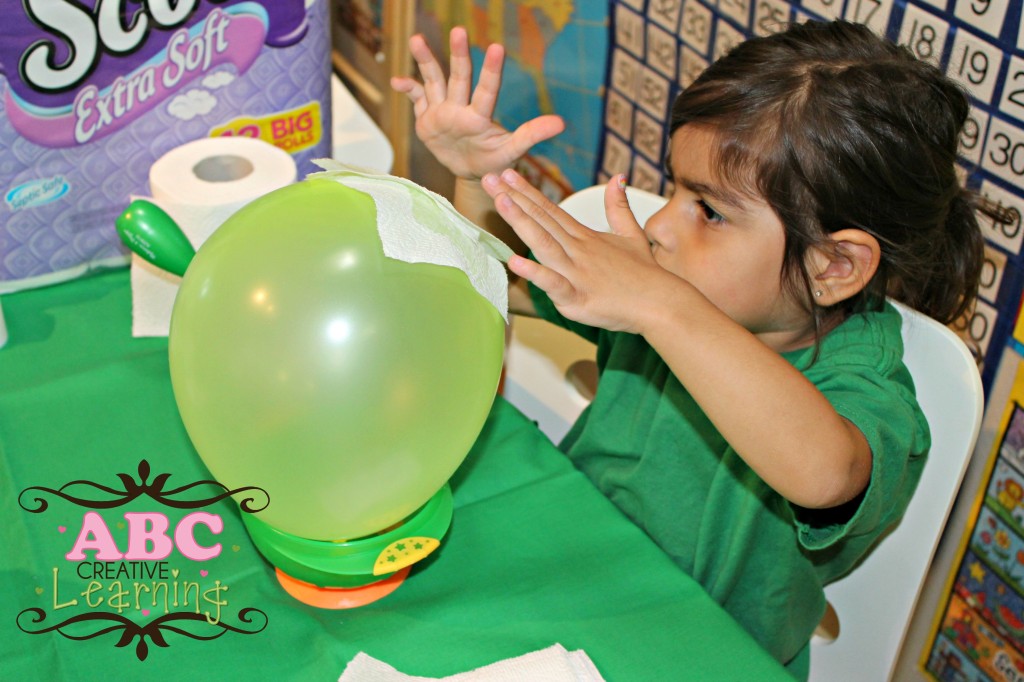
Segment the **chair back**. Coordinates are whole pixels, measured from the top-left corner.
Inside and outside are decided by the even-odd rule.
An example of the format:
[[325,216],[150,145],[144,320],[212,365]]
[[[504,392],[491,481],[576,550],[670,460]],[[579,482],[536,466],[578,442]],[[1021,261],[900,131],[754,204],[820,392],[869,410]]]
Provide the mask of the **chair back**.
[[904,361],[914,380],[918,400],[931,429],[932,445],[918,488],[902,520],[850,574],[825,588],[825,595],[839,619],[839,636],[833,641],[814,638],[811,653],[811,682],[852,682],[890,679],[927,573],[977,440],[983,411],[983,392],[977,365],[964,343],[951,330],[918,312],[894,302],[903,318]]
[[[605,185],[594,185],[576,192],[562,200],[559,206],[579,222],[595,230],[605,232],[610,231],[605,213],[604,200]],[[640,225],[644,225],[650,217],[666,203],[667,199],[659,195],[632,187],[627,187],[626,192],[630,207]]]

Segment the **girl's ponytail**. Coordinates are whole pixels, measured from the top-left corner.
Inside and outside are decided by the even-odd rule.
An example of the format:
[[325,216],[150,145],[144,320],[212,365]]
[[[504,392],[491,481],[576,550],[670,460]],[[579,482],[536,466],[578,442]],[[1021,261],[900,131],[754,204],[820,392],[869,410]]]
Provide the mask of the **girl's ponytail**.
[[890,278],[887,294],[945,324],[951,324],[973,309],[984,260],[984,239],[979,227],[979,214],[996,224],[1012,224],[1020,220],[1019,212],[994,203],[973,189],[959,187],[949,203],[944,225],[927,235],[931,242],[928,249],[917,249],[918,253],[927,253],[926,259],[904,258],[894,260],[902,265]]
[[901,283],[900,291],[890,292],[910,306],[945,324],[951,324],[973,308],[984,258],[984,240],[978,225],[977,210],[996,220],[1002,220],[1001,210],[974,190],[961,187],[951,200],[946,217],[944,229],[936,230],[932,236],[936,241],[932,257],[939,272],[927,273],[931,268],[921,270],[916,274],[925,276],[922,281]]
[[948,298],[944,306],[939,306],[929,315],[946,323],[951,323],[973,310],[984,260],[984,239],[978,225],[979,218],[983,217],[995,224],[1007,225],[1020,224],[1021,217],[1018,210],[997,204],[975,190],[962,187],[951,206],[943,236],[945,240],[943,246],[947,256],[942,260],[951,266],[952,272],[950,278],[961,285],[960,291],[972,292],[970,297]]

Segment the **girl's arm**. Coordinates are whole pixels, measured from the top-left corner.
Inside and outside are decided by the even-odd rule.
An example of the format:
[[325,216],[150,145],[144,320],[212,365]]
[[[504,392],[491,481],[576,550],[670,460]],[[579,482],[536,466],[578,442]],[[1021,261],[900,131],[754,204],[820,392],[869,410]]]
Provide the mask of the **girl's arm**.
[[855,426],[839,415],[817,388],[775,351],[722,312],[687,281],[660,267],[654,260],[648,240],[630,212],[623,187],[617,182],[609,183],[605,202],[613,234],[597,233],[577,223],[516,174],[507,171],[500,177],[489,175],[483,181],[499,212],[533,251],[540,263],[515,256],[509,263],[510,270],[545,290],[562,315],[585,324],[643,335],[701,407],[727,441],[765,482],[793,503],[806,508],[828,508],[850,501],[866,488],[873,458],[866,440]]
[[[486,51],[477,87],[472,89],[472,65],[465,28],[455,26],[450,33],[450,62],[448,79],[421,35],[414,35],[408,44],[423,79],[422,84],[411,78],[393,78],[390,83],[395,90],[406,94],[413,103],[416,134],[433,155],[456,176],[454,206],[467,218],[504,241],[517,253],[525,253],[525,246],[494,210],[493,199],[480,187],[480,179],[486,174],[511,166],[533,146],[560,133],[564,128],[564,121],[557,115],[543,115],[528,121],[511,133],[494,121],[493,116],[501,84],[504,50],[501,45],[491,44]],[[510,288],[510,310],[520,314],[534,314],[534,309],[523,284]]]

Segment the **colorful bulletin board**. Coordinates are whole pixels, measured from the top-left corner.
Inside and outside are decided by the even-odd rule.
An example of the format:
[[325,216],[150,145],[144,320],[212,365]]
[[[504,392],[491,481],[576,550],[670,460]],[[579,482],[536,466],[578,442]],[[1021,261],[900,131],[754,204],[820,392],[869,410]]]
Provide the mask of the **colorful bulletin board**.
[[922,669],[933,679],[942,682],[1019,682],[1024,679],[1024,369],[1018,369],[993,450],[971,516],[970,528],[963,538],[954,570],[944,591],[944,603],[938,611],[921,662]]
[[1024,285],[1020,212],[1024,209],[1024,25],[1021,21],[1021,2],[1012,0],[696,0],[615,0],[612,4],[612,46],[597,178],[601,182],[616,173],[625,172],[634,186],[661,194],[666,191],[661,164],[666,140],[664,132],[673,100],[708,64],[746,38],[780,30],[785,23],[810,18],[826,19],[841,18],[864,23],[940,66],[967,89],[972,99],[972,112],[962,139],[962,166],[967,182],[994,200],[1017,210],[1018,220],[1009,226],[982,223],[988,241],[981,299],[973,316],[962,322],[960,330],[984,359],[982,378],[987,390],[1013,329]]

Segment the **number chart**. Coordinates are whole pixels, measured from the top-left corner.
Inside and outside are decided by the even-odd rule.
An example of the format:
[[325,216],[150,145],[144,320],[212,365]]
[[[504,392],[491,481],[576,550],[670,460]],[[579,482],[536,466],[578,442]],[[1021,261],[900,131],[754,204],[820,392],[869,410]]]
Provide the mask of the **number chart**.
[[1020,214],[1024,209],[1024,28],[1019,1],[1003,0],[616,0],[611,10],[612,44],[597,180],[604,182],[615,173],[625,173],[633,186],[657,193],[669,192],[661,169],[672,100],[710,63],[748,37],[776,32],[791,22],[809,19],[841,19],[862,23],[910,49],[918,58],[932,62],[964,87],[971,98],[971,113],[961,137],[960,163],[965,182],[1016,213],[1019,219],[1008,226],[981,219],[987,242],[985,267],[978,306],[971,316],[956,324],[957,330],[975,348],[982,359],[982,381],[988,390],[1003,351],[1011,340],[1024,285],[1024,262]]

